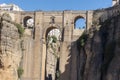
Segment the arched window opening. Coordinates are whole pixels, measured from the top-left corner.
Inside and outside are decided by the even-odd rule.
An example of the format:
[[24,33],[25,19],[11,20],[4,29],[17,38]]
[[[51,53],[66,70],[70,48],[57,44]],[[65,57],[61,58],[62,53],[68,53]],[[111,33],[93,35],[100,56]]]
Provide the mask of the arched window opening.
[[29,28],[33,28],[34,24],[34,21],[32,17],[28,16],[24,18],[24,27]]
[[86,27],[86,20],[83,18],[77,18],[75,21],[75,29],[85,29]]

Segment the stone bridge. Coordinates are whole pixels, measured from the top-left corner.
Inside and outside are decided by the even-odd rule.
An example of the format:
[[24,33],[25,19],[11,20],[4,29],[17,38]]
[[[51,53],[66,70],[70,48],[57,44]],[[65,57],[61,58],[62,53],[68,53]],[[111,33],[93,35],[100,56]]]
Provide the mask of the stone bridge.
[[[64,11],[35,11],[29,12],[25,11],[21,12],[8,11],[10,12],[5,11],[1,11],[0,14],[1,15],[4,13],[9,13],[12,19],[11,21],[21,24],[25,29],[25,35],[23,39],[24,45],[23,57],[22,64],[24,71],[24,73],[22,77],[22,80],[47,80],[45,79],[46,73],[46,68],[47,50],[47,44],[46,39],[49,32],[53,29],[59,29],[61,33],[60,47],[58,53],[59,51],[59,69],[61,74],[60,76],[60,80],[77,80],[77,57],[77,53],[79,53],[76,46],[73,45],[74,41],[76,41],[82,34],[85,30],[89,30],[89,28],[93,25],[93,21],[99,21],[103,22],[109,18],[115,16],[117,15],[115,14],[120,14],[120,6],[115,6],[113,7],[99,10],[91,11],[72,11],[68,10]],[[85,19],[86,23],[86,25],[84,29],[75,29],[75,22],[81,18]],[[27,27],[27,23],[26,25],[28,19],[33,19],[33,27]]]
[[[11,11],[1,11],[0,14],[1,15],[4,13],[9,13],[12,19],[11,21],[21,24],[25,29],[25,34],[23,39],[24,45],[23,57],[22,64],[21,64],[24,70],[24,73],[22,77],[22,80],[47,80],[45,79],[46,73],[46,68],[47,50],[47,43],[46,39],[49,32],[53,29],[59,29],[61,33],[61,37],[59,51],[59,69],[61,74],[60,76],[60,80],[77,80],[77,57],[77,53],[79,53],[76,46],[73,45],[73,44],[82,34],[85,30],[89,30],[89,28],[93,25],[93,21],[99,21],[103,22],[109,18],[112,17],[116,16],[116,14],[120,15],[120,6],[115,6],[113,7],[99,10],[91,11],[72,11],[68,10],[64,11],[35,11],[29,12],[25,11],[21,12]],[[84,29],[75,29],[75,22],[81,18],[85,19],[86,23],[86,25]],[[27,20],[29,19],[33,19],[33,27],[27,27]]]
[[[68,10],[64,11],[35,11],[29,12],[25,11],[21,12],[11,11],[1,11],[0,14],[1,15],[8,12],[12,19],[11,21],[21,24],[25,29],[23,40],[24,46],[23,44],[24,49],[23,54],[23,59],[21,64],[24,70],[24,73],[21,79],[22,80],[47,80],[45,79],[46,73],[46,68],[47,50],[47,43],[46,39],[49,32],[53,29],[59,29],[61,33],[62,36],[61,37],[59,51],[59,64],[60,76],[60,80],[77,80],[77,54],[80,52],[76,49],[78,48],[72,44],[82,35],[82,34],[85,30],[89,30],[89,28],[93,25],[93,21],[99,21],[103,22],[109,18],[112,17],[116,16],[116,14],[120,15],[120,6],[116,6],[108,8],[92,11],[72,11]],[[84,29],[75,29],[75,22],[81,18],[85,19],[86,23],[86,25]],[[28,19],[33,19],[33,27],[27,27],[27,23],[26,25]]]
[[[59,69],[61,73],[61,80],[77,80],[77,71],[76,66],[77,68],[77,62],[76,64],[77,57],[75,57],[77,52],[72,51],[71,47],[73,42],[77,40],[83,32],[91,27],[92,23],[93,11],[71,11],[67,10],[65,11],[41,11],[25,12],[27,11],[19,12],[9,11],[9,16],[10,15],[12,19],[11,21],[21,24],[25,29],[25,35],[23,40],[25,49],[23,52],[23,59],[22,64],[24,71],[24,73],[22,77],[22,80],[45,80],[45,76],[46,58],[47,53],[46,50],[46,36],[50,30],[56,28],[60,30],[62,37],[60,38],[62,38],[60,42],[60,51],[59,49],[60,56]],[[86,24],[85,29],[75,29],[75,23],[78,18],[83,18],[86,20]],[[27,28],[26,21],[29,19],[33,19],[34,21],[34,26],[31,28]],[[7,11],[1,11],[0,13],[1,15],[4,13],[8,13]],[[76,49],[75,51],[77,51]],[[75,54],[73,54],[74,52]]]

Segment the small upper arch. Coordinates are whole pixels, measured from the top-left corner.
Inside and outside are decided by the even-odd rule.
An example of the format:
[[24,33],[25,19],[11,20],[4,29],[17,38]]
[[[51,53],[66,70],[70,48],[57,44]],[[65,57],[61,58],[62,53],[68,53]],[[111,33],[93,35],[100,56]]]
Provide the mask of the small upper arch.
[[86,19],[82,16],[76,16],[74,19],[74,29],[85,29],[86,27]]
[[23,19],[23,23],[24,27],[28,28],[32,28],[34,25],[34,19],[30,16],[25,16]]

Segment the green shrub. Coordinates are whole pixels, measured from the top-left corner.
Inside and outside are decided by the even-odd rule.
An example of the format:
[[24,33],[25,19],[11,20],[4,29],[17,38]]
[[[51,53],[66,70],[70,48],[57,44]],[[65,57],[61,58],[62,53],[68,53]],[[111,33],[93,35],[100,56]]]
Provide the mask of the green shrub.
[[56,36],[55,37],[54,35],[50,37],[54,40],[51,42],[56,43],[57,41],[57,40]]
[[49,42],[51,38],[48,34],[47,41],[48,42]]
[[85,39],[81,39],[80,41],[80,45],[82,48],[85,44]]
[[97,21],[93,21],[92,24],[94,25],[98,25],[98,22]]
[[61,74],[60,70],[57,70],[56,73],[56,80],[60,80],[60,74]]
[[17,70],[18,78],[22,78],[21,77],[24,71],[23,68],[19,67]]
[[77,41],[77,47],[79,51],[82,47],[84,47],[85,44],[87,40],[88,35],[85,33],[83,33]]
[[15,23],[15,25],[18,29],[18,31],[20,35],[20,37],[22,37],[24,32],[24,28],[20,25],[21,24]]

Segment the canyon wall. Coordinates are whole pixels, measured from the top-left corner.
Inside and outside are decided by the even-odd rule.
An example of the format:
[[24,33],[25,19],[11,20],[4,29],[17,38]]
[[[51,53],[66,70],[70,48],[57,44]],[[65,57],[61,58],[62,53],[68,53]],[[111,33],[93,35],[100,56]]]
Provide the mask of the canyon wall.
[[[103,12],[101,16],[101,11],[94,11],[93,20],[93,24],[90,29],[86,32],[84,32],[82,36],[76,41],[77,45],[76,45],[78,49],[79,53],[77,59],[77,64],[78,64],[77,68],[78,78],[77,80],[120,80],[120,63],[119,65],[120,59],[120,25],[120,15],[119,11],[116,11],[116,13],[114,13],[114,15],[108,17],[107,15],[106,18]],[[103,17],[104,15],[104,19],[103,21]],[[119,8],[118,10],[120,10]],[[106,12],[105,14],[107,14]],[[111,14],[110,12],[109,14]]]
[[11,23],[11,19],[8,14],[4,14],[1,18],[0,16],[0,80],[17,80],[18,78],[18,73],[19,65],[21,60],[22,54],[22,45],[20,36],[19,31],[15,24],[12,21]]

